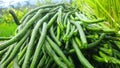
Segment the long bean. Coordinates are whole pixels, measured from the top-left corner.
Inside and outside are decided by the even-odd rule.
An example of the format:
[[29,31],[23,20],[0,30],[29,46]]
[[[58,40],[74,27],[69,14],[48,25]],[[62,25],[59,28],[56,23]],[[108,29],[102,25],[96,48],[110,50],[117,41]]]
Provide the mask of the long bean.
[[68,12],[65,16],[64,23],[64,25],[69,23],[67,23],[68,18],[71,13],[72,12]]
[[57,27],[57,39],[60,39],[60,36],[61,32],[60,27]]
[[28,46],[27,44],[22,51],[18,54],[18,61],[20,61],[20,59],[24,56],[27,49],[27,45]]
[[38,65],[37,64],[37,68],[42,68],[44,64],[46,59],[45,56],[44,54],[40,61]]
[[37,45],[37,47],[35,51],[35,54],[34,54],[32,62],[30,68],[36,68],[37,65],[35,64],[39,63],[36,61],[40,58],[38,57],[43,45],[43,43],[44,43],[47,31],[47,24],[45,23],[44,22],[42,31],[41,36]]
[[77,29],[79,32],[80,37],[82,44],[84,48],[87,48],[88,45],[86,37],[81,25],[77,22],[71,24],[74,24],[77,28]]
[[62,57],[62,58],[65,62],[70,68],[74,68],[73,67],[72,65],[63,53],[61,49],[56,45],[58,44],[55,44],[47,35],[47,39],[51,46],[57,53],[58,55]]
[[40,27],[44,20],[46,20],[49,16],[49,14],[47,14],[41,19],[40,19],[34,28],[32,34],[30,41],[28,45],[27,52],[26,53],[25,60],[23,64],[23,68],[29,67],[30,62],[29,64],[30,61],[30,59],[32,52],[31,54],[32,50],[33,46],[34,47],[33,43],[34,45],[34,41],[38,32],[39,27]]
[[18,63],[20,67],[21,68],[25,58],[25,55],[23,55],[23,56],[19,61],[18,59],[19,62]]
[[58,40],[53,31],[53,26],[51,26],[50,30],[50,34],[54,41],[60,46],[61,46],[61,42]]
[[[18,63],[18,59],[19,58],[15,57],[13,65],[13,68],[20,68],[19,64]],[[17,54],[17,56],[18,56],[18,55]]]
[[72,40],[72,44],[73,48],[74,48],[79,60],[81,63],[82,64],[86,67],[89,68],[94,68],[89,62],[83,55],[81,51],[78,47],[74,40]]
[[12,16],[16,24],[16,25],[20,25],[20,23],[14,11],[13,10],[9,10],[9,12]]
[[48,8],[51,7],[49,8],[61,5],[63,5],[63,3],[58,3],[56,4],[49,4],[38,7],[34,9],[29,12],[22,18],[20,22],[22,23],[25,18],[30,14],[39,10],[40,9]]
[[63,68],[67,68],[65,64],[62,62],[61,61],[57,56],[50,46],[48,42],[46,42],[46,48],[48,52],[53,58],[58,65]]
[[3,68],[7,67],[8,64],[13,60],[17,53],[18,51],[19,53],[19,49],[20,47],[26,39],[30,34],[31,31],[28,31],[24,37],[23,37],[21,41],[20,39],[20,42],[16,45],[8,58],[2,63],[1,67]]
[[12,51],[14,47],[15,44],[14,44],[10,46],[8,50],[5,54],[4,58],[0,61],[0,64],[4,62],[8,57]]
[[60,7],[58,10],[58,14],[57,23],[61,31],[63,31],[64,27],[62,21],[62,14],[63,16],[62,12],[62,8],[64,7]]
[[[39,15],[40,17],[41,13],[45,13],[43,12],[47,10],[42,10],[44,9],[40,10],[28,21],[29,22],[25,24],[28,26],[26,26],[16,35],[11,39],[7,41],[4,43],[0,44],[0,50],[1,50],[12,44],[17,41],[21,39],[26,32],[31,26],[31,24],[32,26],[34,22],[38,17]],[[41,20],[42,20],[42,19],[41,18]]]
[[13,37],[0,37],[1,42],[3,40],[8,40],[12,38]]
[[63,37],[64,42],[66,38],[70,31],[70,26],[71,28],[70,22],[67,18],[67,26],[65,35]]
[[91,47],[93,47],[100,43],[104,38],[106,34],[104,33],[102,34],[101,34],[100,38],[94,42],[87,45],[89,46],[85,49],[93,48]]
[[50,20],[47,25],[49,25],[46,27],[50,28],[55,21],[56,17],[57,19],[58,13],[56,13]]
[[105,18],[101,18],[94,20],[85,20],[81,18],[77,12],[75,12],[75,14],[80,20],[81,21],[87,23],[93,23],[102,22],[106,19]]
[[[62,68],[74,68],[79,67],[81,68],[82,66],[86,68],[102,67],[103,64],[104,66],[105,67],[118,67],[118,64],[120,64],[120,62],[118,58],[120,58],[119,52],[120,48],[119,43],[120,45],[120,38],[119,31],[112,28],[106,23],[104,18],[90,17],[94,15],[88,14],[79,10],[78,7],[74,7],[68,4],[61,3],[59,4],[49,4],[38,7],[32,10],[25,15],[24,16],[18,24],[20,24],[17,29],[16,32],[15,36],[0,44],[0,68],[5,68],[9,67],[22,68],[57,68],[55,67]],[[99,65],[100,62],[104,62],[103,63]],[[107,65],[110,63],[112,65]],[[7,38],[3,38],[1,39],[5,39]],[[11,12],[13,15],[12,11]],[[18,21],[17,19],[16,22]],[[96,46],[99,45],[101,46]]]
[[8,47],[4,49],[5,50],[0,51],[0,58],[4,55],[5,51],[6,53],[9,48],[10,47]]

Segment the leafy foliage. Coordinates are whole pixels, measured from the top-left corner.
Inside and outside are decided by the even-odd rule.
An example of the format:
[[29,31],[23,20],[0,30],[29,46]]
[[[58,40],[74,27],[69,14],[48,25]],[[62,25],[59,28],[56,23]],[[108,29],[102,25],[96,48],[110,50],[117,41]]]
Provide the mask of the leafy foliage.
[[83,13],[84,13],[89,16],[92,15],[98,17],[105,17],[108,22],[110,25],[110,26],[119,30],[120,26],[120,22],[119,24],[120,20],[120,10],[119,3],[120,5],[120,0],[75,0],[71,3],[73,3],[73,5],[75,5],[79,7],[79,9],[83,11]]
[[[7,37],[15,34],[15,30],[17,27],[17,26],[14,22],[13,17],[12,19],[12,15],[9,15],[11,14],[7,11],[10,9],[5,9],[7,10],[2,10],[1,14],[2,13],[3,14],[1,18],[0,19],[0,36],[6,36],[4,37],[8,36]],[[9,8],[12,9],[14,11],[18,18],[20,20],[23,16],[28,10],[28,8],[24,8],[23,10],[23,8],[17,9]]]

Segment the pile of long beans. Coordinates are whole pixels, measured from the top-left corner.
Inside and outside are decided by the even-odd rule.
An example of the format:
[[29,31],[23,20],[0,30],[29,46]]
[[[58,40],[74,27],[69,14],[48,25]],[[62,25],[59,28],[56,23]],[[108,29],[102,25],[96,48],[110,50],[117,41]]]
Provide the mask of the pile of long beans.
[[5,41],[4,43],[0,44],[0,68],[4,68],[12,66],[14,68],[85,68],[92,68],[97,67],[95,68],[104,67],[119,67],[120,65],[120,37],[119,33],[115,29],[111,29],[108,24],[105,20],[105,18],[97,18],[94,16],[89,17],[85,14],[84,14],[77,8],[75,8],[68,4],[60,3],[58,4],[49,4],[38,7],[30,11],[21,19],[20,23],[18,23],[19,26],[16,31],[16,35],[9,40]]

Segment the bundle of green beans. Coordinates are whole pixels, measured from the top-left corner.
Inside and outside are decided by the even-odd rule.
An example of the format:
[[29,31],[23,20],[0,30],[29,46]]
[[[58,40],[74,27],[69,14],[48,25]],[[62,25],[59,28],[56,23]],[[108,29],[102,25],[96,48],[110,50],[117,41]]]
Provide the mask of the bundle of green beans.
[[86,14],[84,14],[77,8],[75,8],[68,4],[60,3],[58,4],[49,4],[38,7],[30,11],[22,18],[16,31],[16,35],[8,40],[1,44],[0,45],[0,68],[12,67],[13,68],[85,68],[98,68],[103,66],[104,67],[119,67],[120,65],[120,36],[117,30],[116,32],[115,29],[111,29],[108,24],[107,25],[104,18],[99,18],[93,17],[89,18]]

